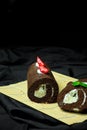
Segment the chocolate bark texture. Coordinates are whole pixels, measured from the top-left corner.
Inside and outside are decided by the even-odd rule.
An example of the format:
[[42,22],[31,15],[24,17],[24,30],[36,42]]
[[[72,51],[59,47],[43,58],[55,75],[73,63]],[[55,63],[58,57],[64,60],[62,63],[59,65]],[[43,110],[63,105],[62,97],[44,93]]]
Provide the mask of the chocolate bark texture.
[[27,78],[27,88],[28,86],[27,92],[28,96],[32,102],[33,101],[39,103],[53,103],[57,102],[57,98],[59,91],[59,87],[52,73],[50,68],[48,67],[46,63],[44,63],[46,68],[49,70],[47,73],[45,73],[41,72],[37,64],[37,62],[36,62],[32,64],[31,64],[28,69]]

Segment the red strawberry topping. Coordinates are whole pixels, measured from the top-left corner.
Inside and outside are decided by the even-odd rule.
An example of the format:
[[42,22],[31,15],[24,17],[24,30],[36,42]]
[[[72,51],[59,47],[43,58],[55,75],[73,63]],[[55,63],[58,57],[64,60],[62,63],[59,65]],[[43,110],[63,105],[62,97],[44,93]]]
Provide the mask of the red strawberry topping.
[[37,56],[37,62],[39,66],[40,71],[44,73],[48,73],[49,71],[49,70],[45,65],[41,59]]

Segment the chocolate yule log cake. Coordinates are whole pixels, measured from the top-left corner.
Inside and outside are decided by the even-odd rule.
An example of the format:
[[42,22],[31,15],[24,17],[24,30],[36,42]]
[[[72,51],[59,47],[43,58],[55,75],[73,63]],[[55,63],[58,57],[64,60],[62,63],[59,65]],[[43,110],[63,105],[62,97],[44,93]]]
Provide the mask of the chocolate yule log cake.
[[66,111],[77,112],[87,112],[87,78],[83,78],[85,79],[80,79],[76,81],[72,82],[69,82],[66,86],[58,95],[57,102],[58,102],[58,106],[62,109]]
[[28,69],[27,78],[28,94],[28,98],[29,96],[30,100],[38,103],[53,103],[57,102],[57,97],[59,92],[59,88],[57,83],[51,71],[51,70],[46,63],[44,63],[38,56],[36,62],[31,64]]

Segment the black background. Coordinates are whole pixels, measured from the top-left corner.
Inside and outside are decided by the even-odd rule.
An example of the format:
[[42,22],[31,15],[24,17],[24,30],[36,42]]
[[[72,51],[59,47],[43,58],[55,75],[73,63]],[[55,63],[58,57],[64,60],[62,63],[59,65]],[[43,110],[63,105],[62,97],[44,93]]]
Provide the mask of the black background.
[[[9,0],[8,1],[7,19],[4,20],[4,23],[1,24],[2,29],[1,33],[0,42],[0,46],[3,47],[11,47],[25,45],[32,46],[36,45],[37,46],[58,46],[67,47],[78,48],[82,48],[86,46],[87,40],[87,32],[62,32],[61,33],[63,24],[61,24],[61,19],[60,14],[61,16],[61,9],[60,11],[58,7],[56,7],[56,3],[38,2],[33,2],[33,3],[26,0],[25,1]],[[64,20],[66,18],[62,16]],[[78,31],[82,31],[80,30],[78,29]],[[63,20],[62,22],[64,23]],[[67,31],[69,30],[64,30]],[[71,31],[70,29],[69,31]]]

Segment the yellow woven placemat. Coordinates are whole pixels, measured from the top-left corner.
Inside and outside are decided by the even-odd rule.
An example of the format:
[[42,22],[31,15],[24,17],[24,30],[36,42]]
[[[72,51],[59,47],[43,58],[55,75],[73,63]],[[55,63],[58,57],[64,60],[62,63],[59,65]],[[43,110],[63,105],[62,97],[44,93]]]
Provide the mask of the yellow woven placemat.
[[[50,116],[67,124],[79,123],[85,121],[87,118],[87,114],[74,113],[66,112],[62,110],[59,108],[57,103],[47,104],[45,104],[41,103],[43,104],[33,102],[31,101],[30,100],[27,95],[27,81],[23,81],[18,83],[8,85],[6,86],[0,87],[0,92],[16,100],[33,108],[37,110]],[[58,83],[59,87],[60,92],[61,91],[69,81],[74,81],[78,79],[71,77],[52,71],[53,74],[55,78]]]

